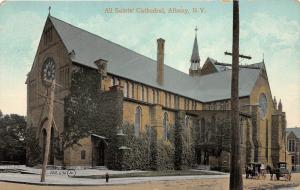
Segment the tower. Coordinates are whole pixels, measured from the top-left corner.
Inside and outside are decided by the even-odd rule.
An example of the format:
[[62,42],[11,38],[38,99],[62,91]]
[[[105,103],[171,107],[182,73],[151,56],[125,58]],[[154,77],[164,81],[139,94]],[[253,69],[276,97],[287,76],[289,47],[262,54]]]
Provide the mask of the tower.
[[189,75],[192,76],[200,76],[201,74],[200,62],[200,58],[198,49],[197,36],[197,30],[198,30],[196,26],[195,31],[195,36],[193,48],[191,59],[190,61],[191,63],[189,71]]

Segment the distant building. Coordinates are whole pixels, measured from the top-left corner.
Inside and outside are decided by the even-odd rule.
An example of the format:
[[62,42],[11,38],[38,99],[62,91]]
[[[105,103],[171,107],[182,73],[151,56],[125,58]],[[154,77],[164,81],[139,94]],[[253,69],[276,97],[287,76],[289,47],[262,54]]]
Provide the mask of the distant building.
[[[168,131],[174,128],[177,120],[185,127],[186,136],[194,136],[195,142],[187,142],[194,150],[197,164],[214,166],[220,163],[229,166],[230,134],[226,135],[221,127],[225,120],[230,121],[231,99],[231,66],[208,57],[201,67],[197,38],[195,35],[191,59],[186,62],[190,65],[189,74],[182,72],[164,64],[164,50],[165,42],[162,38],[157,40],[157,60],[151,59],[133,51],[49,15],[46,21],[34,61],[27,78],[27,126],[37,129],[37,136],[43,151],[46,133],[45,128],[48,122],[43,95],[47,93],[47,85],[45,81],[55,79],[63,87],[58,87],[55,94],[59,101],[63,101],[73,93],[75,74],[80,71],[87,73],[86,86],[99,90],[98,96],[101,102],[99,109],[99,118],[104,120],[99,126],[99,131],[106,126],[114,130],[114,134],[105,129],[96,134],[91,131],[87,131],[90,135],[80,140],[81,147],[76,145],[63,151],[63,156],[59,158],[54,157],[54,144],[60,145],[64,140],[60,135],[64,132],[67,126],[72,127],[81,123],[73,123],[65,112],[69,110],[66,104],[55,103],[54,110],[55,127],[52,128],[51,136],[52,140],[49,163],[55,165],[78,166],[88,167],[93,166],[106,166],[113,160],[106,155],[114,151],[105,140],[117,134],[117,129],[124,123],[132,124],[135,136],[141,136],[150,126],[157,131],[157,138],[168,142]],[[240,67],[239,76],[239,87],[241,118],[241,142],[241,146],[242,164],[253,161],[272,165],[284,159],[285,147],[284,143],[286,120],[281,101],[277,107],[276,99],[272,95],[268,79],[265,63],[263,62]],[[223,146],[225,138],[227,147],[221,154],[215,146]],[[96,82],[91,81],[89,73],[95,73],[100,80]],[[29,160],[31,155],[27,155]]]
[[291,164],[293,172],[294,171],[300,171],[300,128],[296,128],[287,128],[286,131],[286,148],[289,155],[289,161]]

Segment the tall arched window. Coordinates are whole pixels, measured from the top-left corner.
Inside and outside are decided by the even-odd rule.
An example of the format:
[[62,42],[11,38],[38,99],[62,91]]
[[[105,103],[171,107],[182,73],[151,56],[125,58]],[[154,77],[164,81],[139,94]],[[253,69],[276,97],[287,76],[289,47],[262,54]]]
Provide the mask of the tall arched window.
[[87,151],[83,150],[81,152],[81,158],[82,160],[86,158],[86,152]]
[[195,134],[197,140],[198,138],[200,141],[201,137],[201,120],[198,120],[195,126],[195,130],[196,136]]
[[189,126],[189,117],[187,116],[185,116],[185,127],[188,128]]
[[134,89],[134,83],[132,83],[132,91],[131,96],[132,94],[131,98],[135,98]]
[[202,141],[204,141],[205,137],[204,139],[205,135],[206,129],[205,123],[205,119],[203,117],[201,120],[201,131]]
[[168,94],[165,92],[164,96],[165,94],[165,103],[164,101],[166,108],[168,105]]
[[132,98],[132,83],[127,82],[128,86],[127,84],[128,90],[128,97],[131,98]]
[[115,85],[120,85],[120,80],[116,78],[115,81]]
[[164,139],[167,140],[168,140],[168,116],[167,112],[164,113],[163,122],[164,135]]
[[110,82],[111,84],[109,85],[114,86],[115,85],[115,81],[113,77],[112,76]]
[[142,111],[140,106],[139,105],[136,109],[135,115],[135,119],[134,132],[134,133],[137,138],[140,134],[141,126],[141,117]]
[[216,119],[215,116],[212,116],[212,127],[214,135],[216,133],[217,133]]
[[185,116],[185,130],[187,143],[190,143],[190,126],[189,128],[190,117],[189,116]]
[[145,93],[144,86],[141,86],[141,100],[144,101],[145,101]]
[[124,86],[123,91],[124,97],[128,97],[128,82],[124,82]]
[[148,89],[149,88],[145,87],[146,93],[145,97],[145,101],[148,102],[149,100]]

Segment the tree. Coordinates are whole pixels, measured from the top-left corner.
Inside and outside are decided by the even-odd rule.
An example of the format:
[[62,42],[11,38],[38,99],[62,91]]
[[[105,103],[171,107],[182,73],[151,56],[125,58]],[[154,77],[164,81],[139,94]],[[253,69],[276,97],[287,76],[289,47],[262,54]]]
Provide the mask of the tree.
[[243,190],[243,185],[241,169],[240,145],[240,141],[239,108],[239,78],[239,0],[233,0],[233,32],[232,55],[232,70],[231,93],[231,109],[232,107],[231,116],[232,137],[231,142],[231,152],[230,183],[229,188],[232,190]]
[[183,133],[182,125],[182,121],[184,117],[183,116],[181,112],[178,112],[176,118],[175,123],[174,140],[175,151],[174,154],[174,166],[175,170],[182,170],[183,160],[182,156],[184,147],[183,147],[184,145],[182,131]]
[[26,121],[24,116],[19,116],[21,115],[15,114],[3,115],[1,111],[0,112],[0,160],[4,161],[15,161],[20,163],[24,163],[26,155],[25,142],[25,137]]
[[220,170],[221,164],[221,156],[222,152],[231,152],[231,142],[231,127],[230,120],[228,119],[222,119],[218,121],[217,124],[218,131],[216,135],[216,148],[217,148],[216,152],[218,159],[218,166]]
[[[65,106],[65,126],[63,134],[62,132],[63,146],[64,150],[75,145],[81,146],[79,142],[81,139],[88,136],[92,133],[97,133],[99,129],[100,124],[103,122],[99,116],[100,106],[101,106],[99,102],[100,92],[101,77],[97,71],[89,70],[85,69],[81,69],[72,73],[72,84],[70,89],[71,93],[66,97],[64,102]],[[95,86],[98,87],[100,88],[95,88]]]
[[231,134],[231,128],[230,119],[224,118],[218,118],[216,122],[206,122],[206,126],[205,131],[202,131],[203,134],[201,138],[199,134],[198,133],[198,137],[195,142],[198,147],[203,151],[204,155],[204,164],[208,164],[209,156],[214,156],[219,159],[218,160],[218,169],[220,169],[221,163],[221,156],[222,152],[229,152],[230,154],[231,148],[230,150]]

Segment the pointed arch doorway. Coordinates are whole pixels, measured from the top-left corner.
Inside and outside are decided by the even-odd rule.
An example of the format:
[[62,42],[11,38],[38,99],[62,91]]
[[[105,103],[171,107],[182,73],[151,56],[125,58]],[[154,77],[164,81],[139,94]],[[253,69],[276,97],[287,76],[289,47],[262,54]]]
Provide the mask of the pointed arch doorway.
[[92,160],[92,165],[93,167],[98,166],[105,166],[106,164],[106,158],[107,144],[106,139],[108,138],[99,135],[93,134],[92,133],[91,138],[93,147]]
[[[46,117],[41,124],[41,132],[40,139],[41,145],[40,143],[42,150],[42,160],[44,160],[45,149],[46,145],[47,132],[46,128],[48,127],[48,120]],[[55,145],[54,139],[55,141],[54,134],[55,132],[53,126],[51,128],[50,145],[48,161],[48,165],[54,165],[54,143]]]

